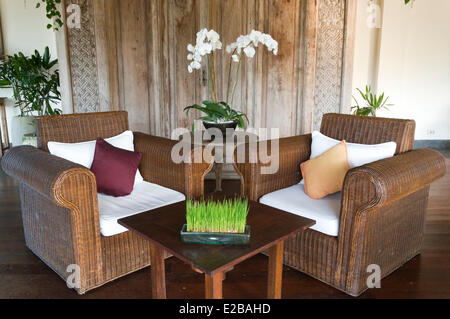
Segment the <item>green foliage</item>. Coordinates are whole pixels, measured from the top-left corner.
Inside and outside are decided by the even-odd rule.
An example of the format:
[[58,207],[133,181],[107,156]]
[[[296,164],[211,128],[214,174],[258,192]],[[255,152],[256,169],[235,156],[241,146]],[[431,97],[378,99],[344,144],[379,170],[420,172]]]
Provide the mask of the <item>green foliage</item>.
[[57,5],[61,3],[61,0],[39,0],[36,4],[36,8],[40,8],[42,3],[43,4],[45,5],[46,12],[46,16],[48,19],[52,21],[52,23],[47,24],[47,29],[51,29],[52,27],[55,31],[59,30],[59,28],[63,26],[62,16],[60,11],[58,10]]
[[60,114],[61,110],[52,108],[52,104],[61,100],[61,96],[59,90],[59,72],[55,67],[59,60],[51,60],[49,49],[50,48],[46,47],[42,56],[36,49],[34,55],[27,57],[21,52],[12,56],[8,56],[5,61],[0,62],[0,88],[12,88],[15,101],[15,106],[20,108],[21,116],[32,115],[51,115]]
[[376,117],[376,112],[379,110],[384,108],[387,109],[387,106],[391,106],[394,104],[386,104],[389,98],[390,97],[385,98],[385,94],[383,93],[379,96],[371,92],[371,87],[366,85],[365,93],[357,87],[357,90],[360,94],[366,105],[364,106],[360,106],[356,98],[353,96],[354,102],[355,100],[356,105],[351,107],[354,115],[365,116],[372,116]]
[[201,120],[212,122],[222,122],[238,120],[238,127],[244,128],[246,119],[248,123],[248,118],[246,114],[232,109],[226,102],[221,102],[203,101],[203,106],[196,104],[187,107],[183,110],[188,114],[191,109],[196,109],[206,114],[206,116],[200,117]]
[[246,221],[248,210],[248,200],[237,198],[220,201],[206,201],[203,199],[199,201],[195,201],[190,199],[186,201],[186,209],[187,231],[190,232],[209,232],[232,233],[245,233]]
[[405,5],[409,3],[411,1],[409,0],[404,0],[405,4]]

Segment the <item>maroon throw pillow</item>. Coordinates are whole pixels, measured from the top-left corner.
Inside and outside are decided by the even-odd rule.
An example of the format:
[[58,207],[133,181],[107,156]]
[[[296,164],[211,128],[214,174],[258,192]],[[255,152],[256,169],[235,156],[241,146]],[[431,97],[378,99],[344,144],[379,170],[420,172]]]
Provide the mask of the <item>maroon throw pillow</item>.
[[136,172],[142,158],[142,152],[134,152],[114,147],[101,138],[96,139],[96,146],[94,158],[91,169],[96,178],[98,192],[116,197],[129,195],[132,192],[134,184]]

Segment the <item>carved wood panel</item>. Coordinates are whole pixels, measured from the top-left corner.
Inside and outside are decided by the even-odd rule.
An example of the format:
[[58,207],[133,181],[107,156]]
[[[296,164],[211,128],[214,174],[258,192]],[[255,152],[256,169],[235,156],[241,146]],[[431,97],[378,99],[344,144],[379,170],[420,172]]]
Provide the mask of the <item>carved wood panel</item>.
[[80,113],[87,112],[94,112],[98,110],[99,104],[99,93],[97,67],[95,32],[93,2],[90,0],[72,0],[70,3],[78,4],[81,9],[81,23],[82,27],[79,29],[73,28],[68,30],[68,36],[70,40],[68,44],[69,49],[71,77],[71,83],[73,98],[73,106],[74,112]]
[[315,105],[313,117],[313,129],[318,130],[320,127],[322,116],[326,113],[339,113],[341,100],[341,81],[343,61],[344,31],[345,0],[321,0],[318,2],[317,55],[316,66]]

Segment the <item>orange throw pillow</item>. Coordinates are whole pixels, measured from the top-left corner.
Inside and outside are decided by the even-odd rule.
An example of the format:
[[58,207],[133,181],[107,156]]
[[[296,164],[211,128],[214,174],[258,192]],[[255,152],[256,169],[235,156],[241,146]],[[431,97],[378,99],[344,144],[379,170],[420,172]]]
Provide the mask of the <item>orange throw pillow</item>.
[[348,160],[346,141],[342,141],[337,145],[315,158],[302,163],[300,167],[304,181],[304,188],[307,195],[314,199],[319,199],[342,190],[344,179],[347,172],[350,168]]

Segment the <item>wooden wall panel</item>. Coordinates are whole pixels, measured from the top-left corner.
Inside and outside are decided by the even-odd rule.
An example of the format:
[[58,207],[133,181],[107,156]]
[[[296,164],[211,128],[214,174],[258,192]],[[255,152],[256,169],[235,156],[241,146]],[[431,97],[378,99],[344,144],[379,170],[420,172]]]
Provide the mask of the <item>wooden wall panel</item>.
[[272,0],[269,5],[269,13],[268,18],[270,22],[268,31],[279,43],[279,52],[277,56],[269,54],[265,63],[268,63],[268,77],[266,90],[268,93],[266,104],[266,127],[271,128],[280,128],[280,136],[290,136],[295,134],[295,118],[297,85],[296,80],[296,69],[295,65],[297,48],[295,38],[296,32],[295,26],[298,26],[298,16],[296,9],[298,1],[282,0],[284,1]]
[[194,44],[196,32],[204,27],[212,28],[220,33],[224,47],[218,54],[218,93],[225,100],[229,56],[225,50],[226,45],[234,41],[239,35],[249,33],[253,28],[271,34],[279,43],[279,53],[276,57],[259,47],[254,58],[243,63],[234,107],[248,113],[251,127],[279,127],[283,137],[311,131],[319,125],[323,113],[344,109],[341,104],[348,100],[348,71],[351,67],[352,31],[354,15],[350,14],[355,0],[184,0],[65,0],[65,4],[77,3],[82,6],[82,30],[65,30],[67,36],[58,38],[68,42],[69,58],[67,67],[73,92],[73,110],[77,112],[101,111],[123,109],[129,112],[130,125],[132,129],[162,136],[170,137],[172,130],[178,127],[190,127],[193,121],[199,114],[195,112],[186,117],[182,108],[208,98],[206,67],[191,74],[187,72],[187,43]]
[[122,78],[123,76],[123,99],[124,103],[120,108],[128,111],[130,124],[132,123],[132,129],[149,133],[150,131],[149,122],[150,118],[149,113],[149,109],[148,60],[145,58],[147,55],[146,22],[146,2],[143,0],[120,0],[120,18],[122,43],[121,43],[123,71]]

